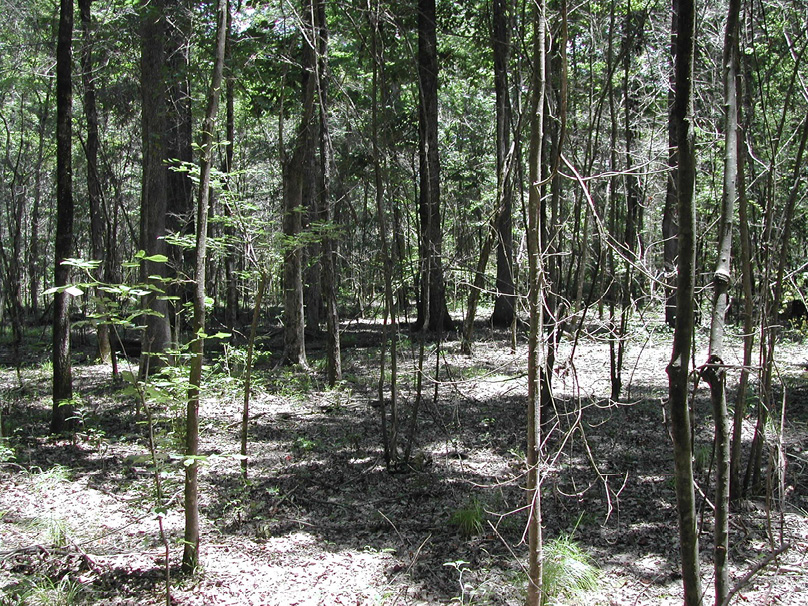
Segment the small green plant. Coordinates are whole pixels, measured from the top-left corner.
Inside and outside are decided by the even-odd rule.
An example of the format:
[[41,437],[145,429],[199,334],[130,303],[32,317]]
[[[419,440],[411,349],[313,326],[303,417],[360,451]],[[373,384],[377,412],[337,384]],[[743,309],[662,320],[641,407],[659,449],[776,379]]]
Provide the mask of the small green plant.
[[316,441],[310,439],[304,436],[298,436],[295,440],[294,447],[298,450],[304,452],[310,452],[314,450],[317,446]]
[[696,446],[694,454],[694,468],[697,473],[703,472],[707,470],[710,464],[713,452],[712,445],[703,445]]
[[483,529],[484,515],[484,508],[475,498],[465,506],[455,511],[452,515],[450,520],[450,524],[456,527],[463,538],[469,538],[481,534]]
[[77,582],[70,579],[67,574],[57,582],[47,577],[33,579],[29,581],[26,588],[21,594],[21,603],[27,606],[72,606],[77,603],[81,592],[81,585]]
[[62,518],[50,515],[48,516],[34,520],[31,524],[32,529],[40,534],[44,543],[54,547],[67,547],[70,530],[68,523]]
[[580,603],[583,594],[597,589],[600,581],[600,573],[588,554],[568,535],[563,535],[555,539],[548,541],[544,547],[543,554],[542,606],[554,606],[563,604],[565,600],[571,603]]
[[6,438],[0,438],[0,463],[13,462],[16,457],[14,449],[11,446]]
[[52,490],[60,484],[70,481],[70,469],[57,464],[47,470],[40,470],[32,474],[31,478],[34,489],[38,492],[48,492]]

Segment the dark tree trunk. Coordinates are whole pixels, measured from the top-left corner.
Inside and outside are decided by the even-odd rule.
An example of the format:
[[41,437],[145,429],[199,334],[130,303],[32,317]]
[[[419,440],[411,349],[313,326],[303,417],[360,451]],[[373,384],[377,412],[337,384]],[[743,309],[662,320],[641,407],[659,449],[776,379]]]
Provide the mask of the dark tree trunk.
[[696,178],[695,141],[693,118],[693,59],[695,40],[695,8],[693,0],[675,0],[678,38],[675,66],[675,84],[672,117],[678,143],[677,200],[679,222],[678,239],[678,275],[676,293],[676,317],[672,355],[667,370],[669,381],[669,402],[674,454],[675,479],[685,606],[698,606],[702,600],[692,461],[692,438],[688,396],[694,313],[695,265],[695,182]]
[[[143,168],[140,231],[140,248],[150,257],[157,255],[165,256],[167,251],[164,238],[166,231],[167,197],[166,134],[168,124],[166,114],[166,90],[164,74],[165,52],[165,0],[152,0],[142,6],[141,75],[142,117],[142,140]],[[162,296],[166,291],[164,282],[149,276],[166,276],[166,263],[158,261],[144,259],[141,263],[141,282],[148,285],[152,292],[143,298],[143,308],[149,312],[144,318],[145,330],[143,335],[140,373],[143,377],[163,363],[160,357],[171,339],[167,304]]]
[[[188,236],[194,235],[194,217],[193,186],[188,172],[173,170],[180,165],[193,163],[192,128],[192,112],[189,69],[190,41],[192,34],[192,11],[187,0],[164,0],[167,18],[165,28],[165,60],[166,122],[165,155],[170,167],[166,174],[166,214],[165,222],[167,232]],[[171,285],[171,294],[179,297],[179,301],[166,310],[168,314],[167,322],[175,327],[174,341],[179,341],[179,332],[183,325],[181,310],[183,304],[191,300],[193,296],[193,287],[183,280]],[[167,253],[171,260],[171,266],[166,268],[166,274],[175,277],[189,275],[193,272],[193,253],[178,246],[170,246]]]
[[[226,288],[225,305],[225,325],[231,332],[236,329],[238,320],[239,308],[238,278],[236,274],[237,262],[240,247],[237,244],[236,228],[229,222],[225,232],[229,238],[224,264]],[[234,77],[232,72],[227,74],[225,91],[226,101],[226,137],[227,143],[225,147],[223,172],[226,176],[224,187],[226,191],[231,192],[230,174],[233,169],[235,126],[234,103]],[[231,49],[232,39],[230,29],[228,27],[228,38],[225,62],[226,69],[232,70],[231,59]],[[235,219],[232,209],[233,201],[228,197],[225,201],[225,214],[231,221]]]
[[440,169],[438,145],[438,65],[435,0],[418,0],[418,57],[419,97],[419,169],[420,173],[419,198],[421,276],[418,315],[414,328],[418,330],[425,328],[430,331],[451,330],[452,321],[447,308],[442,260],[442,241],[440,195]]
[[[69,267],[61,263],[71,255],[73,243],[73,220],[74,210],[72,190],[72,81],[71,73],[72,61],[73,0],[61,0],[57,43],[56,88],[57,116],[56,134],[57,154],[57,219],[54,255],[55,259],[54,284],[56,288],[67,286],[69,277]],[[56,292],[54,301],[53,348],[53,409],[50,428],[51,433],[57,434],[74,427],[72,399],[73,395],[70,339],[69,294],[61,290]]]
[[[85,152],[87,163],[87,178],[88,200],[90,215],[91,255],[93,260],[102,261],[105,254],[105,248],[107,220],[103,211],[101,184],[98,163],[99,139],[95,81],[93,70],[93,48],[91,14],[92,0],[78,0],[82,27],[82,53],[81,57],[82,79],[84,90],[83,103],[87,126],[87,135]],[[98,354],[102,361],[109,362],[111,358],[111,350],[109,324],[102,322],[97,327]],[[103,273],[100,266],[95,272],[98,277]],[[99,313],[104,314],[103,304],[99,303]],[[97,291],[96,296],[101,300],[102,291]]]
[[302,211],[304,203],[304,180],[307,175],[306,167],[312,166],[314,119],[314,110],[316,87],[316,55],[313,37],[313,14],[307,7],[304,11],[306,32],[302,39],[303,57],[303,74],[302,78],[303,100],[303,109],[295,140],[291,157],[283,161],[284,203],[283,232],[287,240],[284,251],[283,274],[284,304],[284,361],[288,364],[295,364],[306,367],[303,277],[303,252],[299,237],[302,230]]
[[331,174],[333,163],[333,150],[328,118],[329,100],[328,33],[324,0],[318,0],[314,6],[314,23],[317,35],[318,86],[320,113],[319,143],[320,149],[320,183],[318,199],[318,218],[326,227],[322,235],[321,250],[321,274],[323,301],[327,327],[327,374],[329,385],[333,386],[342,378],[339,333],[339,318],[337,306],[335,264],[335,241],[332,232],[329,228],[334,218],[331,200]]
[[496,100],[496,165],[497,169],[498,215],[496,226],[497,240],[497,270],[496,285],[497,295],[491,321],[495,327],[509,327],[513,321],[515,313],[515,292],[513,270],[512,188],[511,180],[506,169],[510,149],[511,109],[508,73],[511,44],[510,0],[493,0],[493,34],[494,80]]

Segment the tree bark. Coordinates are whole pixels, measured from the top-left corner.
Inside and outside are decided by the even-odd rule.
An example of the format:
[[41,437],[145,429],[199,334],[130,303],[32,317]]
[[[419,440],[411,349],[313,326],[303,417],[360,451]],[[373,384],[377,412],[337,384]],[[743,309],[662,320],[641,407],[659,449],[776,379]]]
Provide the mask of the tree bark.
[[713,280],[713,303],[708,360],[702,371],[702,376],[710,387],[714,421],[716,470],[714,542],[715,604],[723,604],[730,590],[727,560],[729,545],[729,531],[728,527],[730,488],[730,440],[726,393],[726,372],[723,366],[723,346],[724,328],[731,274],[731,254],[734,210],[738,187],[739,143],[737,81],[738,59],[738,26],[740,14],[740,0],[730,0],[726,27],[722,66],[723,70],[725,105],[725,147],[722,210],[719,226],[718,255]]
[[342,377],[339,332],[339,317],[337,303],[337,286],[335,271],[335,252],[336,242],[333,229],[334,214],[331,199],[331,187],[333,160],[333,149],[328,114],[330,106],[329,97],[328,30],[324,0],[317,0],[314,4],[314,13],[313,18],[317,44],[317,87],[319,106],[319,188],[317,200],[317,212],[318,220],[324,228],[321,237],[321,278],[323,301],[327,328],[326,341],[327,378],[329,385],[334,386]]
[[[675,274],[677,265],[678,249],[677,191],[678,177],[678,153],[677,130],[674,118],[675,90],[675,75],[668,96],[670,110],[668,124],[668,177],[666,183],[666,194],[662,220],[663,254],[663,269],[665,321],[668,326],[675,327],[676,315],[676,299]],[[674,0],[674,9],[672,14],[671,37],[671,57],[674,65],[677,59],[677,27],[676,0]]]
[[545,0],[537,0],[534,5],[533,26],[533,76],[530,112],[531,125],[528,166],[529,177],[527,238],[529,271],[528,284],[529,328],[527,438],[527,489],[529,506],[528,533],[528,581],[527,606],[539,606],[543,601],[542,531],[541,474],[542,456],[541,379],[547,375],[543,314],[544,310],[544,269],[541,245],[542,223],[541,200],[542,142],[544,131],[544,113],[546,86],[546,54],[545,45],[546,29]]
[[438,144],[438,66],[435,0],[418,0],[418,67],[419,89],[419,200],[421,275],[418,314],[414,328],[418,330],[425,328],[429,331],[451,330],[453,325],[447,306],[442,259],[442,237],[440,187],[440,168]]
[[674,8],[677,16],[677,50],[675,64],[675,85],[672,117],[678,143],[677,202],[679,223],[678,238],[678,270],[676,296],[676,317],[672,355],[667,370],[669,381],[669,403],[675,467],[675,484],[679,525],[680,547],[685,606],[698,606],[702,600],[692,458],[692,438],[690,416],[688,405],[688,391],[694,315],[695,265],[695,137],[693,121],[693,57],[695,41],[695,8],[693,0],[675,0]]
[[[87,163],[87,178],[88,200],[90,216],[91,254],[93,260],[102,261],[105,253],[104,246],[106,239],[105,234],[107,223],[102,204],[102,193],[98,162],[98,156],[100,143],[99,139],[95,81],[93,70],[93,49],[91,13],[92,0],[79,0],[79,6],[82,29],[82,52],[81,56],[82,78],[84,91],[83,100],[84,111],[87,123],[87,136],[85,152]],[[111,360],[111,350],[109,324],[102,320],[97,329],[97,345],[99,358],[106,363]],[[98,311],[103,315],[102,291],[96,289]],[[94,271],[97,276],[101,275],[103,268],[99,267]]]
[[229,17],[229,0],[219,0],[218,5],[219,20],[217,30],[217,40],[214,67],[208,97],[207,111],[202,127],[200,151],[200,175],[196,216],[196,243],[193,334],[186,421],[185,480],[185,525],[182,567],[185,572],[192,572],[198,564],[199,550],[198,482],[199,404],[203,361],[206,317],[205,304],[207,227],[211,168],[214,137],[223,72],[225,48]]
[[302,38],[303,62],[302,89],[303,93],[303,109],[293,146],[293,153],[284,163],[284,184],[283,233],[285,237],[283,273],[284,307],[284,363],[307,367],[305,347],[305,331],[303,283],[303,249],[299,238],[302,228],[304,201],[303,191],[306,172],[305,168],[312,165],[314,120],[314,112],[317,81],[316,76],[316,55],[312,12],[308,6],[304,6],[305,21],[302,25],[307,32]]
[[[72,73],[73,0],[60,0],[60,10],[57,42],[56,89],[57,120],[56,129],[57,159],[57,213],[54,255],[55,259],[54,284],[55,288],[66,287],[69,277],[69,267],[62,262],[72,254],[74,209],[72,185]],[[69,294],[63,290],[55,292],[54,303],[53,348],[53,407],[50,428],[50,433],[57,434],[70,429],[75,425],[72,400],[73,396],[70,336]]]
[[[141,60],[142,130],[143,176],[142,183],[140,230],[140,248],[150,257],[166,255],[167,247],[164,238],[166,231],[167,197],[166,136],[167,125],[166,108],[166,86],[163,72],[165,60],[165,0],[150,0],[142,4]],[[163,297],[166,288],[163,279],[166,275],[166,263],[144,259],[141,263],[140,279],[143,284],[148,284],[151,293],[143,297],[143,308],[146,313],[140,364],[140,377],[145,377],[164,363],[161,356],[171,339],[167,304]]]
[[512,324],[515,314],[515,291],[513,271],[512,189],[510,175],[510,171],[506,169],[510,150],[511,114],[510,92],[508,74],[511,45],[510,0],[493,0],[493,32],[492,41],[494,61],[494,82],[496,101],[496,144],[497,198],[496,232],[497,236],[497,268],[496,287],[497,295],[491,320],[493,325],[499,327],[508,327]]

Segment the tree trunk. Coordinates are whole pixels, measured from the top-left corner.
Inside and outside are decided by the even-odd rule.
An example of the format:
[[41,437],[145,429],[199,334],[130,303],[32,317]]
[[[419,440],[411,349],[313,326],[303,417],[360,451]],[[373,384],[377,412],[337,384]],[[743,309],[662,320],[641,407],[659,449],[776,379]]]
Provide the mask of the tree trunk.
[[527,233],[529,269],[528,286],[529,325],[528,382],[527,454],[528,526],[528,581],[527,606],[538,606],[545,600],[543,595],[541,478],[539,472],[542,464],[541,397],[541,378],[547,375],[543,316],[544,304],[544,271],[541,246],[542,222],[541,201],[542,143],[544,131],[544,111],[546,87],[545,41],[546,33],[545,0],[537,0],[534,5],[533,38],[534,36],[532,94],[530,112],[531,125],[528,166],[529,171],[528,218]]
[[694,315],[695,265],[695,137],[693,121],[693,95],[692,88],[695,16],[694,0],[675,0],[678,38],[675,66],[675,96],[672,114],[678,143],[677,200],[679,222],[678,239],[678,271],[676,295],[676,317],[672,355],[667,370],[669,381],[669,402],[674,454],[676,493],[685,606],[698,606],[702,600],[692,458],[692,438],[690,416],[688,405],[688,391]]
[[[166,174],[166,215],[165,222],[167,232],[189,237],[194,233],[194,211],[193,186],[189,173],[185,170],[174,170],[179,166],[193,163],[192,118],[191,89],[189,66],[193,14],[188,0],[164,0],[167,17],[165,29],[165,56],[166,124],[165,153],[169,168]],[[184,304],[190,302],[193,296],[193,286],[183,279],[170,286],[170,293],[180,298],[170,309],[166,308],[166,322],[174,327],[173,341],[179,344],[179,337],[184,325],[182,310]],[[164,269],[166,275],[177,277],[190,275],[193,271],[193,252],[180,246],[166,247],[171,260],[171,266]]]
[[[56,88],[57,116],[56,133],[57,155],[57,217],[54,255],[55,259],[54,286],[58,289],[67,285],[69,277],[69,267],[61,263],[72,255],[74,209],[72,187],[72,81],[71,73],[72,61],[73,0],[61,0],[57,43]],[[73,396],[70,337],[69,294],[63,290],[57,290],[54,299],[53,349],[53,408],[50,427],[50,433],[57,434],[70,429],[75,425],[72,401]]]
[[740,11],[740,0],[730,0],[729,4],[722,63],[726,112],[725,119],[725,148],[722,210],[719,227],[718,254],[713,280],[713,303],[708,360],[702,371],[702,376],[710,387],[714,419],[716,464],[714,545],[715,603],[719,605],[724,603],[730,590],[727,558],[729,546],[730,448],[729,425],[726,394],[726,371],[723,365],[723,346],[724,328],[731,274],[731,253],[734,209],[738,188],[738,104],[737,89],[738,47],[738,26]]
[[[380,42],[379,6],[377,4],[369,15],[372,32],[371,37],[371,55],[373,60],[371,99],[371,120],[375,198],[384,276],[384,327],[383,344],[380,359],[380,373],[378,385],[378,396],[380,403],[381,429],[386,468],[390,472],[398,462],[398,397],[397,374],[397,345],[398,317],[397,304],[393,289],[394,253],[388,238],[389,232],[385,206],[384,155],[385,151],[380,144],[380,108],[388,107],[384,79],[384,54]],[[390,346],[390,396],[389,400],[390,420],[388,425],[388,402],[385,396],[385,370],[384,363],[388,337]],[[380,92],[382,97],[381,104],[379,100]]]
[[196,243],[193,335],[186,421],[185,510],[184,548],[182,566],[184,571],[191,572],[196,568],[199,556],[198,476],[199,404],[204,348],[205,317],[206,251],[210,180],[214,135],[223,75],[224,58],[229,16],[229,0],[219,0],[218,5],[219,18],[215,59],[208,98],[208,105],[202,129],[200,151],[200,171],[198,197],[196,213]]
[[[225,214],[231,221],[227,223],[226,234],[228,239],[224,262],[225,278],[225,325],[231,333],[237,328],[239,312],[238,278],[236,274],[237,259],[239,252],[238,238],[235,227],[232,223],[235,218],[232,208],[234,201],[228,196],[225,200]],[[226,77],[225,93],[226,99],[226,143],[224,151],[224,159],[223,172],[225,176],[224,188],[227,193],[231,191],[231,174],[233,166],[235,130],[234,97],[235,80],[233,74],[229,72]],[[229,70],[233,69],[230,52],[232,41],[230,29],[228,27],[228,38],[226,52],[225,67]]]
[[317,36],[317,87],[319,95],[320,121],[319,135],[320,157],[318,208],[318,219],[326,227],[323,231],[321,245],[321,275],[323,299],[327,328],[326,338],[327,350],[327,376],[329,385],[333,386],[342,379],[339,333],[339,317],[337,305],[337,290],[335,270],[335,241],[331,227],[334,218],[331,200],[331,172],[333,164],[333,150],[328,119],[329,101],[328,33],[324,0],[317,0],[314,6],[314,24]]
[[428,331],[452,330],[452,321],[447,308],[442,260],[442,235],[440,191],[440,169],[438,143],[438,67],[435,0],[418,0],[418,66],[419,88],[419,170],[420,178],[419,201],[421,274],[418,316],[414,327],[417,331],[425,327]]
[[143,307],[147,314],[144,319],[145,329],[142,339],[142,353],[140,361],[140,376],[145,377],[164,363],[161,356],[171,339],[167,304],[163,297],[166,287],[161,277],[166,277],[166,264],[158,259],[166,255],[167,247],[165,243],[167,202],[166,132],[167,128],[164,68],[165,58],[165,7],[164,0],[152,0],[142,5],[141,78],[142,110],[142,142],[143,168],[140,231],[140,247],[148,256],[157,260],[143,260],[141,264],[140,281],[149,287],[151,293],[143,297]]
[[306,358],[303,283],[303,251],[299,237],[302,230],[302,216],[304,205],[303,191],[306,174],[305,167],[313,165],[310,161],[313,153],[314,107],[317,81],[316,76],[316,54],[313,36],[313,14],[307,5],[304,11],[306,21],[303,25],[306,31],[302,41],[303,61],[302,87],[303,93],[303,109],[291,157],[283,163],[284,201],[283,233],[287,241],[284,248],[283,277],[284,303],[284,363],[292,365],[308,366]]
[[506,167],[509,162],[511,122],[511,108],[508,75],[511,41],[510,0],[493,0],[493,35],[492,39],[494,62],[494,81],[496,100],[496,138],[497,202],[496,228],[497,240],[497,270],[496,287],[497,295],[491,320],[493,325],[499,327],[509,327],[514,320],[515,308],[513,264],[512,191],[510,172]]
[[[82,27],[82,49],[81,62],[84,93],[83,99],[84,111],[87,122],[87,138],[85,152],[87,163],[87,178],[88,200],[90,215],[91,259],[101,261],[104,256],[105,232],[107,223],[102,206],[102,194],[98,162],[99,143],[98,120],[96,101],[95,78],[93,72],[93,48],[91,14],[92,0],[78,0]],[[109,324],[103,321],[97,327],[98,355],[103,362],[109,362],[111,358]],[[104,308],[101,302],[103,292],[96,289],[96,296],[99,301],[98,310],[103,316]],[[102,268],[98,267],[94,272],[99,277],[102,273]]]
[[[663,272],[665,321],[668,326],[675,327],[676,315],[676,302],[675,277],[678,253],[678,225],[677,214],[678,154],[677,130],[674,118],[673,108],[675,103],[675,80],[670,87],[668,97],[670,109],[668,124],[668,165],[665,202],[663,210],[662,225],[664,273]],[[677,31],[676,0],[674,0],[674,10],[672,16],[671,51],[672,61],[676,63],[677,53]]]
[[[743,341],[744,345],[743,364],[736,393],[731,444],[730,465],[730,498],[735,501],[742,496],[741,459],[742,433],[747,407],[747,395],[749,388],[749,370],[752,363],[752,352],[755,340],[754,322],[752,262],[752,248],[749,228],[748,201],[746,193],[745,168],[746,151],[743,139],[744,129],[740,129],[738,140],[738,208],[741,255],[740,264],[742,275],[743,307],[742,313],[743,323]],[[750,114],[744,111],[745,121]],[[741,85],[738,90],[743,90]],[[739,84],[743,81],[739,78]]]

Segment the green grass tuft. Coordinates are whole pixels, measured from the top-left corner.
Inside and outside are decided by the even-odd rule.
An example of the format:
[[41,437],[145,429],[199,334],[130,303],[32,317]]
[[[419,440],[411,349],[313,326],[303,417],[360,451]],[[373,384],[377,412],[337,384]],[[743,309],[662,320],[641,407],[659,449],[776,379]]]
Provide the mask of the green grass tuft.
[[579,603],[582,595],[597,589],[600,581],[600,572],[589,556],[570,536],[564,535],[546,543],[543,552],[543,559],[542,606],[554,606],[563,604],[565,600],[571,603]]

